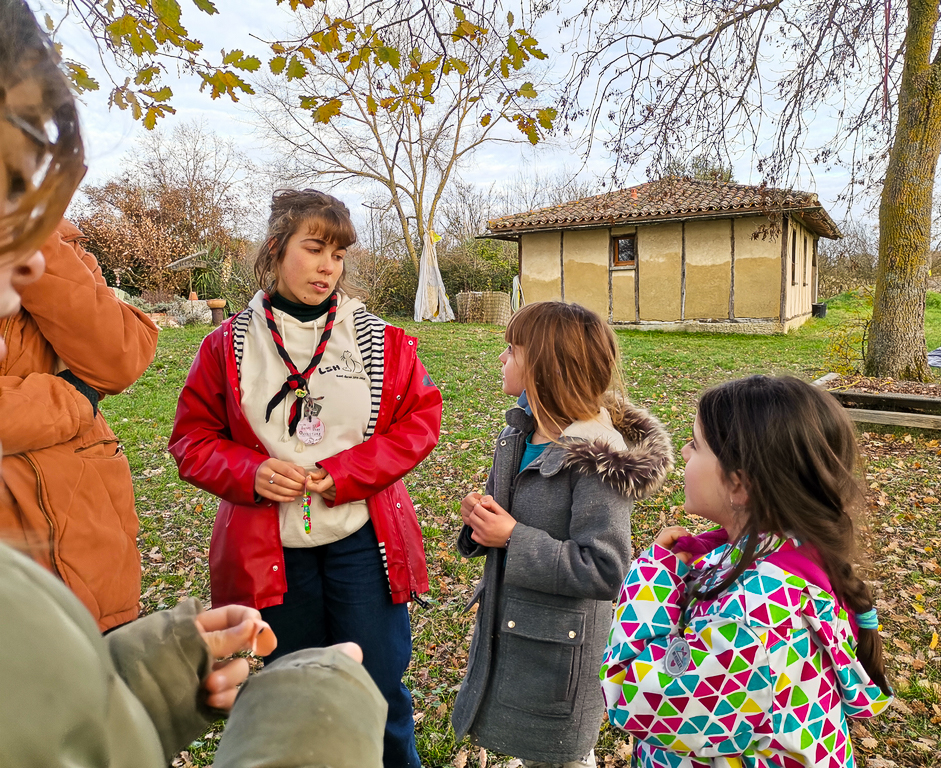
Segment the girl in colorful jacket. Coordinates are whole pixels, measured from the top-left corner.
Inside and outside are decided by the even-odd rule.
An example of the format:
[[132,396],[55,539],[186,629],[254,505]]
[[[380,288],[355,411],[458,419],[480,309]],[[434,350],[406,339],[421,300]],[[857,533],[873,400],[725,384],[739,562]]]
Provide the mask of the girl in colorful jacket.
[[410,693],[400,680],[412,656],[408,601],[429,588],[420,527],[402,478],[431,452],[439,437],[442,398],[416,355],[416,340],[368,313],[345,280],[344,256],[356,237],[347,207],[334,197],[312,190],[280,190],[273,195],[268,235],[256,259],[255,270],[261,289],[246,308],[207,337],[197,354],[179,400],[170,446],[182,478],[220,497],[210,550],[212,605],[239,603],[258,608],[280,641],[269,660],[299,649],[352,641],[363,647],[364,664],[389,702],[384,761],[391,768],[418,768]]
[[573,304],[545,302],[528,305],[514,314],[506,330],[507,349],[500,355],[504,393],[527,398],[507,413],[507,427],[499,436],[485,495],[470,493],[460,505],[464,523],[457,546],[464,557],[486,556],[483,578],[473,599],[479,603],[465,678],[457,697],[452,722],[458,739],[469,733],[475,744],[523,759],[523,766],[580,768],[595,765],[593,753],[604,711],[596,680],[598,664],[612,616],[612,602],[630,561],[630,515],[633,501],[655,492],[672,466],[672,444],[658,420],[609,392],[617,366],[617,342],[610,328],[595,313]]
[[704,517],[720,527],[694,538],[681,527],[666,528],[634,563],[622,586],[600,675],[610,722],[636,736],[634,765],[649,767],[760,766],[839,768],[856,765],[846,719],[873,716],[890,704],[891,694],[882,658],[882,645],[870,590],[853,568],[855,514],[865,501],[855,475],[857,451],[852,425],[835,399],[821,390],[796,379],[756,376],[712,388],[701,398],[691,440],[684,448],[686,512]]

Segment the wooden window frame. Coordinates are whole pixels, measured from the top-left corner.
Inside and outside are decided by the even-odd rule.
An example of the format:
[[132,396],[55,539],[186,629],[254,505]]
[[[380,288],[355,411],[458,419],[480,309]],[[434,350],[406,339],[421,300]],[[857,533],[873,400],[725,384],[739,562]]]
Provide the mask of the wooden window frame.
[[[636,268],[637,262],[637,244],[636,233],[620,235],[612,236],[612,245],[611,266],[618,268]],[[632,249],[633,255],[633,259],[621,261],[619,257],[620,252],[619,243],[622,240],[630,240],[633,245]]]

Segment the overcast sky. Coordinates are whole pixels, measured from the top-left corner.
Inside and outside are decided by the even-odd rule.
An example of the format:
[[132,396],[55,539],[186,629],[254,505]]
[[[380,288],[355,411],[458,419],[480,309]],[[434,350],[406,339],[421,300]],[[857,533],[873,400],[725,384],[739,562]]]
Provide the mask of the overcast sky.
[[[101,84],[101,91],[84,95],[81,110],[89,171],[85,183],[98,184],[119,172],[128,153],[134,151],[145,128],[127,113],[106,105],[110,85],[93,42],[77,27],[64,24],[58,36],[66,47],[65,54],[88,65]],[[290,12],[270,0],[218,0],[221,16],[209,17],[195,10],[191,3],[183,3],[183,23],[191,33],[206,44],[207,51],[240,48],[261,58],[265,67],[271,51],[258,39],[277,39],[290,20]],[[253,123],[252,113],[243,102],[234,105],[227,97],[212,100],[207,92],[199,93],[197,78],[164,78],[173,89],[177,115],[164,118],[159,124],[169,131],[176,121],[195,119],[204,121],[212,131],[234,140],[249,156],[263,161],[263,141]],[[459,173],[467,181],[488,187],[535,167],[544,175],[564,168],[574,172],[583,162],[574,136],[536,147],[496,145],[479,151],[470,164]],[[800,178],[797,187],[816,192],[835,219],[844,216],[836,201],[848,178],[841,171]],[[555,19],[544,20],[534,32],[542,48],[559,71],[568,65],[560,50],[564,41]],[[592,156],[586,161],[583,173],[590,179],[601,178],[613,163],[598,141]],[[760,183],[747,155],[734,161],[734,178],[740,183]],[[60,19],[63,8],[48,0],[33,4]],[[647,181],[641,168],[628,178],[628,184]],[[356,214],[359,195],[345,196]],[[115,78],[125,76],[111,66]]]

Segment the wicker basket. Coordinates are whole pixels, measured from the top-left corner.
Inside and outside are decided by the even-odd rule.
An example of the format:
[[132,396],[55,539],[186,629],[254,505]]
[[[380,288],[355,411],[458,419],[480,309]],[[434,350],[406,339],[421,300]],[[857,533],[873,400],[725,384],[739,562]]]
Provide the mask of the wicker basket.
[[489,324],[506,326],[511,315],[509,294],[502,292],[462,292],[457,295],[457,318],[459,322]]

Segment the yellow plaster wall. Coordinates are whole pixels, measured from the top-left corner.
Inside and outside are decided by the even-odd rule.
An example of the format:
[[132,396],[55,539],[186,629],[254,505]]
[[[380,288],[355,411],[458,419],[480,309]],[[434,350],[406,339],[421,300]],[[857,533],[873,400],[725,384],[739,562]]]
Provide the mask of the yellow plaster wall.
[[635,275],[635,270],[614,270],[611,276],[612,302],[612,322],[636,322]]
[[[789,221],[788,234],[787,269],[786,290],[787,290],[785,319],[809,315],[813,298],[812,262],[813,250],[813,235],[797,218],[791,217]],[[796,231],[796,272],[797,284],[793,285],[791,281],[791,237]],[[807,238],[806,261],[804,257],[804,237]]]
[[685,230],[686,274],[685,308],[684,319],[727,319],[729,315],[729,297],[731,285],[731,220],[687,222]]
[[638,261],[639,299],[640,320],[672,321],[680,319],[682,235],[680,223],[666,223],[638,228],[636,248]]
[[763,224],[768,223],[764,217],[735,219],[734,313],[736,318],[778,318],[780,313],[781,267],[781,235],[774,239],[752,239],[751,235]]
[[577,303],[599,314],[602,318],[607,319],[609,312],[608,268],[610,244],[610,229],[599,229],[566,231],[563,236],[564,256],[564,297],[567,302]]
[[561,244],[561,232],[556,232],[523,234],[521,240],[521,284],[526,303],[561,299],[562,295],[560,262]]

